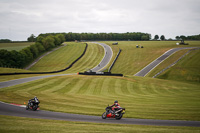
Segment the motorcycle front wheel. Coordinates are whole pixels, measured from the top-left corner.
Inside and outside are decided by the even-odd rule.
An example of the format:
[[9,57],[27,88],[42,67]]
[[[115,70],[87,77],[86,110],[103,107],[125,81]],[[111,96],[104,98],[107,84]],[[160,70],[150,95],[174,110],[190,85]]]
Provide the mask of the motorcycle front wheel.
[[36,106],[33,106],[33,111],[36,111],[38,107],[38,105],[34,105]]
[[105,111],[102,115],[102,119],[106,119],[106,115],[107,115]]
[[123,114],[121,112],[118,117],[117,115],[115,118],[116,120],[120,120],[122,118]]

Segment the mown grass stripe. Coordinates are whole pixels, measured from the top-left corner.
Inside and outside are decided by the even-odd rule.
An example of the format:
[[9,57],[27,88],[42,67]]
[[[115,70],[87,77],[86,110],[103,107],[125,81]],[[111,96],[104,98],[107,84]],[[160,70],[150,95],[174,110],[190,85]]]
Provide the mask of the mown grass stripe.
[[[21,104],[36,95],[41,102],[40,106],[42,110],[43,109],[55,111],[73,113],[82,114],[97,115],[101,115],[107,105],[113,104],[114,100],[118,100],[120,105],[126,108],[126,113],[124,117],[138,118],[161,119],[169,119],[192,120],[200,120],[198,116],[200,116],[200,102],[199,104],[200,99],[199,95],[200,93],[199,86],[195,84],[182,83],[174,81],[170,81],[160,82],[160,79],[144,78],[140,78],[131,76],[121,77],[84,76],[77,75],[71,76],[59,76],[61,77],[43,79],[22,84],[16,88],[17,87],[3,88],[1,89],[0,98],[1,101],[9,102],[13,102]],[[19,88],[24,86],[29,85],[29,90]]]
[[85,80],[84,81],[83,85],[82,85],[77,93],[80,94],[85,94],[85,93],[88,89],[89,84],[90,86],[91,80],[92,79],[87,78],[89,79]]
[[45,90],[41,93],[57,93],[55,92],[60,93],[64,93],[65,91],[63,90],[65,90],[67,85],[70,83],[73,78],[69,78],[63,77],[57,85],[53,87],[48,89],[49,90]]
[[92,78],[91,82],[88,87],[88,88],[85,93],[85,94],[90,95],[94,94],[94,92],[96,88],[96,86],[99,81],[98,79],[94,78]]
[[[70,94],[77,94],[81,87],[84,85],[85,81],[78,78],[79,79],[73,80],[74,85],[75,84],[72,89],[67,93]],[[74,81],[75,81],[75,82],[74,83]]]

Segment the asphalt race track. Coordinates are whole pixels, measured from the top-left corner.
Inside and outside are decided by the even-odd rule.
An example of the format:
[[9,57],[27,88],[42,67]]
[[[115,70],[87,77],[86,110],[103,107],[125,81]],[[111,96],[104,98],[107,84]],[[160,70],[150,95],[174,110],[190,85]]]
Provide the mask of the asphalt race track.
[[100,63],[101,64],[99,64],[95,67],[92,69],[90,69],[94,72],[96,72],[102,70],[110,61],[113,55],[113,51],[112,51],[111,47],[103,43],[93,42],[93,43],[101,45],[104,49],[105,53],[104,57]]
[[[0,103],[0,115],[4,115],[15,116],[32,118],[49,119],[55,120],[76,121],[88,122],[101,123],[124,124],[146,125],[167,126],[185,126],[200,127],[200,121],[186,121],[166,120],[160,120],[142,119],[122,118],[121,120],[109,119],[102,119],[101,116],[95,116],[83,115],[73,114],[54,112],[40,110],[36,111],[26,110],[25,107],[17,106],[8,104],[1,102]],[[8,87],[11,86],[31,81],[44,78],[56,76],[71,75],[73,74],[58,74],[56,75],[49,75],[32,77],[20,79],[13,80],[4,82],[0,82],[0,88]],[[107,65],[112,57],[113,54],[111,49],[110,47],[104,44],[100,43],[97,43],[103,46],[105,51],[105,55],[103,59],[99,65],[92,69],[92,71],[99,71]],[[162,56],[157,59],[158,60],[165,59],[167,55]],[[174,50],[173,50],[169,53],[167,52],[164,54],[168,53],[170,56],[170,53],[172,54]],[[152,67],[155,67],[156,63],[155,65]]]
[[102,123],[122,124],[126,124],[143,125],[147,125],[166,126],[185,126],[200,127],[200,122],[198,121],[184,121],[166,120],[157,120],[143,119],[139,119],[123,118],[120,120],[116,120],[111,118],[103,119],[102,120],[101,116],[92,116],[86,115],[72,114],[64,113],[54,112],[39,110],[38,111],[26,110],[25,107],[21,107],[7,104],[0,102],[0,115],[5,115],[23,117],[34,118],[47,119],[56,120],[75,121],[87,122]]
[[166,52],[158,58],[145,67],[140,71],[133,76],[140,76],[144,77],[145,76],[158,65],[166,59],[171,55],[176,52],[183,49],[188,49],[197,48],[195,47],[185,47],[181,48],[177,48],[171,49],[170,50]]

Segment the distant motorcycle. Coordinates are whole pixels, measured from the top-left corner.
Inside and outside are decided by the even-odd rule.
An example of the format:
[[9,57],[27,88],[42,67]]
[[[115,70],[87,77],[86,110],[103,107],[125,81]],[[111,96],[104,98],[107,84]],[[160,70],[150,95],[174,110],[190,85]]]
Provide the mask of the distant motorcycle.
[[[114,118],[118,120],[120,120],[123,116],[124,113],[125,115],[125,108],[119,108],[115,111],[112,110],[112,107],[108,106],[108,108],[107,106],[105,110],[107,111],[102,114],[102,119],[110,118]],[[116,112],[118,113],[115,113]]]
[[30,109],[34,111],[36,111],[39,107],[39,102],[40,104],[39,100],[34,98],[34,100],[29,100],[27,106],[26,105],[26,110]]

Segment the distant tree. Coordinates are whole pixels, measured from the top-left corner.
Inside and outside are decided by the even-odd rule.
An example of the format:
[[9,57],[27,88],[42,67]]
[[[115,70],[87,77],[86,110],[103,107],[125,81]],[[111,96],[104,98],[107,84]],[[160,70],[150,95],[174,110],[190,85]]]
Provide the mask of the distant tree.
[[41,43],[37,42],[36,41],[35,45],[37,48],[39,53],[41,53],[45,51],[45,49],[43,45]]
[[200,33],[199,35],[195,35],[189,36],[186,37],[187,40],[200,40]]
[[163,40],[165,40],[165,36],[163,35],[161,35],[160,39]]
[[59,35],[57,35],[53,37],[54,39],[54,44],[56,45],[60,45],[61,43],[61,39],[57,36]]
[[182,35],[180,37],[181,40],[185,40],[186,38],[186,36]]
[[36,40],[36,42],[38,42],[42,44],[42,40],[45,38],[43,36],[39,35]]
[[35,42],[36,40],[36,36],[35,38],[34,34],[31,34],[31,36],[27,38],[27,41],[30,42]]
[[154,40],[158,40],[159,38],[158,34],[157,36],[156,34],[154,37]]
[[147,35],[143,35],[141,38],[141,40],[149,40],[149,36]]
[[9,62],[7,61],[9,61],[9,57],[10,55],[9,51],[8,51],[4,49],[0,49],[0,65],[1,67],[5,67],[9,66]]
[[18,68],[22,68],[22,66],[24,63],[24,57],[22,57],[23,55],[19,52],[15,51],[17,50],[14,50],[10,51],[10,61],[9,62],[11,63],[11,67]]
[[21,66],[22,68],[28,64],[29,63],[29,59],[28,55],[27,55],[25,50],[21,50],[18,52],[22,55],[22,59],[21,57],[22,62]]
[[180,37],[178,36],[174,37],[177,39],[175,40],[180,40]]
[[0,39],[0,43],[8,43],[13,42],[11,40],[7,39]]
[[23,53],[23,55],[26,55],[26,60],[25,58],[26,63],[28,63],[32,61],[33,59],[33,55],[30,49],[30,47],[27,47],[23,49],[19,52]]
[[61,43],[60,41],[60,46],[65,40],[65,36],[62,34],[57,34],[56,36],[60,39]]
[[55,43],[54,42],[55,40],[53,36],[50,35],[46,37],[42,40],[42,43],[45,49],[47,50],[51,48],[55,47]]
[[37,48],[35,44],[34,44],[30,46],[30,50],[33,55],[33,58],[36,58],[39,54],[38,48]]

